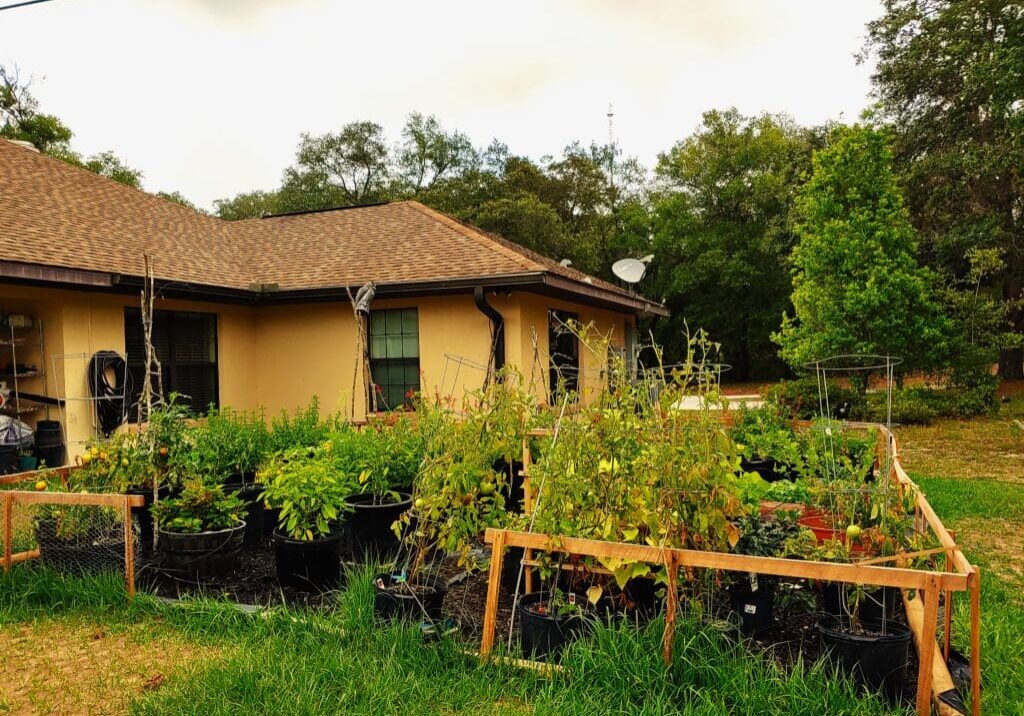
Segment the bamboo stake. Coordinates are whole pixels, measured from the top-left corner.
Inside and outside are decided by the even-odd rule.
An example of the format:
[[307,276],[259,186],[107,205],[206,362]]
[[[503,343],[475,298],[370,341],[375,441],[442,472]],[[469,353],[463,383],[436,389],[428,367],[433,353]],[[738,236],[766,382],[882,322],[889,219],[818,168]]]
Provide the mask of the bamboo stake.
[[507,534],[505,530],[498,531],[492,542],[492,549],[486,602],[485,607],[482,639],[480,652],[481,656],[485,658],[489,656],[493,646],[495,634],[500,585],[503,563],[503,556]]
[[665,629],[663,640],[663,656],[666,666],[671,665],[675,631],[675,624],[678,608],[678,571],[679,567],[677,555],[673,552],[668,554],[667,563],[667,582]]
[[124,553],[125,563],[125,576],[127,589],[129,598],[133,597],[135,593],[134,554],[134,536],[132,526],[132,520],[131,507],[129,496],[125,496],[124,501],[123,510],[125,545]]

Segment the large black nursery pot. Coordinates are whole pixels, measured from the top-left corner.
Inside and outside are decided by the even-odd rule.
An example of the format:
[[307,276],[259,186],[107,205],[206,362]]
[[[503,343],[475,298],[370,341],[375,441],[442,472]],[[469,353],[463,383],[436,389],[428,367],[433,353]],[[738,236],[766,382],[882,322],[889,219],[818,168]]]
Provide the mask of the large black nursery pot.
[[537,592],[520,597],[516,608],[521,648],[524,655],[539,660],[549,659],[557,657],[568,643],[582,634],[588,625],[588,621],[580,615],[539,614],[536,610],[537,605],[548,600],[550,596],[545,592]]
[[361,494],[348,497],[346,501],[351,510],[345,521],[345,532],[347,553],[356,561],[381,560],[393,559],[397,554],[401,543],[392,528],[393,523],[412,506],[412,496],[407,493],[398,493],[398,501],[388,497],[383,498],[370,494]]
[[774,589],[770,583],[763,583],[755,590],[749,582],[744,581],[729,588],[730,603],[740,618],[740,629],[742,634],[748,636],[760,633],[774,625]]
[[907,678],[909,646],[912,632],[907,626],[893,621],[885,622],[885,633],[881,634],[883,621],[861,620],[865,633],[853,633],[848,627],[849,622],[828,615],[820,621],[817,626],[823,650],[839,663],[843,669],[853,674],[863,684],[873,689],[880,690],[891,697],[898,696]]
[[323,592],[337,589],[341,583],[342,573],[341,566],[343,534],[340,530],[309,541],[293,539],[283,534],[278,529],[272,536],[274,547],[277,578],[281,585],[304,591]]
[[[154,496],[152,487],[134,487],[126,490],[126,494],[136,496],[142,496],[145,501],[143,506],[131,508],[133,519],[139,530],[139,543],[142,553],[147,554],[152,553],[154,544],[154,522],[151,512]],[[161,501],[167,499],[172,495],[169,486],[161,485],[158,489],[158,496]]]
[[263,494],[266,486],[262,484],[257,483],[247,485],[238,490],[238,496],[245,502],[244,515],[246,526],[243,543],[246,548],[256,548],[262,544],[265,536],[265,524],[266,515]]
[[97,527],[92,527],[82,533],[65,538],[57,536],[57,521],[53,519],[40,519],[35,521],[34,529],[36,541],[39,547],[41,563],[54,570],[63,573],[80,575],[89,573],[122,571],[124,567],[125,550],[124,531],[120,524],[105,530]]
[[187,582],[199,582],[221,578],[231,571],[236,562],[237,555],[242,546],[246,526],[243,520],[236,526],[221,530],[197,533],[181,533],[166,531],[160,527],[158,549],[162,568],[176,578]]
[[55,468],[65,465],[66,451],[60,422],[56,420],[39,420],[36,425],[35,440],[35,454],[40,462],[45,462],[47,467]]
[[420,577],[408,583],[391,574],[381,573],[374,576],[374,611],[377,618],[382,620],[393,619],[404,619],[420,622],[436,622],[441,620],[443,600],[447,591],[447,584],[439,578],[431,576]]
[[766,481],[771,483],[780,481],[784,479],[792,481],[796,480],[798,476],[795,470],[790,465],[778,461],[771,457],[754,456],[750,458],[741,457],[741,469],[746,472],[756,473]]

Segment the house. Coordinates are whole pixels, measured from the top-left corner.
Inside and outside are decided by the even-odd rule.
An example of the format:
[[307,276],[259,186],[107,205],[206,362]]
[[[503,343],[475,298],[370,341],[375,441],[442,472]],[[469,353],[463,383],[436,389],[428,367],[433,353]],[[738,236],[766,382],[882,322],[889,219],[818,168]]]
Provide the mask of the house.
[[[356,323],[349,295],[371,280],[376,285],[368,319],[369,366],[379,407],[395,407],[410,390],[460,395],[483,384],[487,369],[507,363],[518,366],[542,401],[549,391],[548,363],[553,341],[567,375],[577,370],[583,391],[599,382],[607,356],[588,355],[569,337],[552,327],[553,318],[592,322],[622,348],[632,341],[637,317],[667,314],[660,305],[411,201],[228,222],[125,186],[0,139],[0,313],[35,317],[34,328],[2,328],[0,340],[15,344],[16,358],[0,354],[0,371],[23,372],[18,392],[64,399],[61,416],[72,450],[94,434],[96,418],[89,372],[92,359],[101,350],[127,355],[129,392],[141,387],[144,359],[139,307],[146,254],[151,258],[157,291],[153,341],[162,364],[164,387],[188,395],[196,409],[211,404],[251,410],[262,406],[270,415],[305,404],[316,394],[324,409],[365,415],[368,403],[357,366]],[[7,410],[34,409],[23,417],[30,423],[45,412],[24,397],[7,403]]]

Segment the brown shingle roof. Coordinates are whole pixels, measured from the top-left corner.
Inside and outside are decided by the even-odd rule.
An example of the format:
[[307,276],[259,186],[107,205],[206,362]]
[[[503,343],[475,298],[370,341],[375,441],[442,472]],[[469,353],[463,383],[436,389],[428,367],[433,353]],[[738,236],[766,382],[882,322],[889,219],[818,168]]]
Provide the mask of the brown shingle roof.
[[143,252],[150,253],[158,279],[246,291],[254,283],[277,284],[280,291],[316,290],[359,285],[371,279],[379,284],[414,284],[447,280],[539,274],[559,277],[563,286],[633,303],[643,300],[620,288],[567,267],[513,243],[460,222],[414,201],[230,222],[208,216],[5,141],[0,141],[0,260],[135,276],[143,275]]

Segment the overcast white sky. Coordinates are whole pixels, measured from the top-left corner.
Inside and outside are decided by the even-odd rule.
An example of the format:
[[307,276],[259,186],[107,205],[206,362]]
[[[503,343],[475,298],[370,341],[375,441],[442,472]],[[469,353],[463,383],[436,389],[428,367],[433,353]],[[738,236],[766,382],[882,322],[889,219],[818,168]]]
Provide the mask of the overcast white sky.
[[786,111],[803,123],[855,118],[867,103],[870,68],[855,64],[867,21],[881,13],[879,0],[555,0],[390,2],[319,0],[57,0],[0,13],[0,60],[36,77],[34,90],[46,111],[59,115],[75,132],[74,147],[87,154],[110,148],[143,173],[145,186],[152,191],[177,189],[202,206],[245,190],[276,188],[302,131],[323,132],[360,118],[379,121],[396,141],[405,116],[413,110],[436,114],[446,127],[462,129],[482,146],[497,136],[515,152],[535,156],[557,152],[572,139],[605,141],[608,103],[613,102],[615,135],[624,152],[652,165],[657,153],[694,130],[704,109],[736,106],[745,113]]

